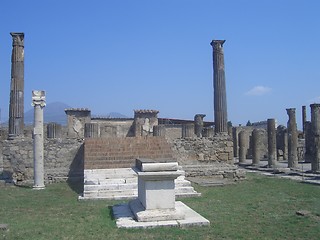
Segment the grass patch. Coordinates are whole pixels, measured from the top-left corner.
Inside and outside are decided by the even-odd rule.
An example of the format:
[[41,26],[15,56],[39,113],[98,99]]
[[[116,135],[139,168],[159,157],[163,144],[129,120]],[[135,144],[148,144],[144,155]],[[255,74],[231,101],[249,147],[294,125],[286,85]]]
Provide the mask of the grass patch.
[[[30,188],[12,187],[0,187],[0,223],[9,224],[9,231],[0,231],[0,239],[99,239],[225,239],[320,239],[320,186],[305,184],[290,180],[248,174],[247,179],[239,184],[222,187],[205,187],[195,186],[196,190],[202,193],[202,197],[181,199],[185,203],[210,221],[211,227],[194,227],[185,229],[175,228],[137,229],[117,229],[112,214],[111,207],[120,201],[77,201],[78,194],[66,183],[48,185],[46,189],[41,191],[35,191]],[[306,216],[299,216],[295,213],[299,210],[305,210],[312,213]]]

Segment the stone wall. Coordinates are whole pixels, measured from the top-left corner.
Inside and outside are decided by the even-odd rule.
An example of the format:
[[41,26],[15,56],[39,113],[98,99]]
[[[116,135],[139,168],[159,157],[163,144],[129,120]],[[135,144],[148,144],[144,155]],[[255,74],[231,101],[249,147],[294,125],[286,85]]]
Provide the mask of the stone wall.
[[[83,175],[83,141],[75,139],[45,139],[44,144],[44,157],[45,179],[46,182],[55,182],[72,178],[81,178]],[[13,181],[17,183],[23,181],[29,181],[33,180],[33,140],[30,138],[18,138],[13,140],[2,140],[0,144],[0,153],[2,150],[2,159],[0,159],[0,164],[2,164],[2,169],[1,178],[9,181]]]
[[228,135],[217,135],[210,138],[189,138],[169,139],[170,144],[171,143],[175,158],[176,158],[180,165],[204,164],[208,164],[212,163],[219,162],[233,163],[233,145],[232,138]]

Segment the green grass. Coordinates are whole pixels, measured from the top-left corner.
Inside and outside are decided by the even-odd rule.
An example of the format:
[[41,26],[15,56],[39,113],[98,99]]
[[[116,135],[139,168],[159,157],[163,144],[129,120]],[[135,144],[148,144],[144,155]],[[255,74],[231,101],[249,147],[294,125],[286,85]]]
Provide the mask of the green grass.
[[[118,201],[77,201],[77,193],[66,183],[48,185],[46,189],[41,191],[36,191],[29,188],[13,187],[0,187],[0,223],[9,224],[9,231],[0,231],[0,239],[78,239],[168,239],[191,239],[195,240],[206,239],[320,239],[320,186],[305,184],[294,181],[249,174],[246,180],[240,183],[223,187],[205,187],[195,186],[196,190],[202,193],[202,197],[182,199],[182,201],[212,222],[210,227],[195,227],[183,229],[177,228],[133,229],[117,229],[112,215],[111,208]],[[298,216],[295,212],[299,210],[306,210],[312,213],[307,216]]]

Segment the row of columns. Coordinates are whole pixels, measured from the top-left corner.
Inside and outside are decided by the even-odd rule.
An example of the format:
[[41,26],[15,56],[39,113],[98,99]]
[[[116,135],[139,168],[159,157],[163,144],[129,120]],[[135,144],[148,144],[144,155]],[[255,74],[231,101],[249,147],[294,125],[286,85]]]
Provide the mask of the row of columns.
[[[307,122],[304,115],[304,128],[306,139],[306,146],[312,145],[311,162],[311,168],[312,172],[320,172],[320,104],[311,104],[311,123]],[[287,129],[283,136],[284,142],[288,144],[284,144],[287,149],[287,155],[286,153],[286,148],[283,155],[286,161],[286,154],[288,157],[288,167],[292,169],[298,169],[298,154],[297,150],[298,146],[298,133],[296,121],[296,116],[295,107],[286,109],[289,119],[287,125]],[[268,144],[268,167],[276,167],[277,151],[277,143],[275,123],[275,119],[268,119],[267,122]],[[258,165],[260,161],[261,155],[260,149],[262,137],[262,129],[254,129],[252,133],[252,165]],[[247,148],[248,150],[246,131],[241,131],[238,136],[239,142],[239,163],[244,163],[246,158]]]

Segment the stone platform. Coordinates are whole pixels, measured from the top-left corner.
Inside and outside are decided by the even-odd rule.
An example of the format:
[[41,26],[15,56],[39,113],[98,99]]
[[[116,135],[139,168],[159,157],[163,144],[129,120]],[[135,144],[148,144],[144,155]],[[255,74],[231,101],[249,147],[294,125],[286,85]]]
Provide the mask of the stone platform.
[[120,204],[113,206],[113,215],[116,220],[116,224],[118,228],[151,228],[164,226],[171,227],[178,227],[201,226],[209,226],[210,222],[199,214],[186,205],[180,201],[175,201],[175,209],[184,215],[184,219],[178,220],[157,221],[145,222],[140,222],[136,221],[134,215],[130,209],[129,204]]
[[[138,179],[136,171],[132,168],[119,168],[115,169],[89,169],[84,170],[84,191],[82,196],[79,196],[79,200],[102,199],[114,199],[118,200],[127,199],[132,199],[138,197]],[[192,186],[190,181],[185,179],[185,171],[179,170],[180,176],[175,181],[175,194],[177,198],[184,197],[197,197],[201,196],[201,193],[196,192]]]

